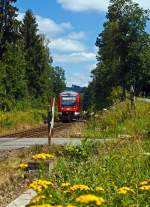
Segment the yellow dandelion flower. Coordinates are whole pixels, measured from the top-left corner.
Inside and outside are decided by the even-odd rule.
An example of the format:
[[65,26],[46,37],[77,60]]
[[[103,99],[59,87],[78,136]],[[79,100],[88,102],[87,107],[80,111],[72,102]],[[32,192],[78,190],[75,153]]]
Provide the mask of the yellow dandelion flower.
[[76,191],[78,190],[83,191],[87,191],[91,189],[87,186],[85,185],[75,185],[71,187],[70,186],[70,191]]
[[71,186],[71,184],[67,182],[66,183],[62,183],[61,186],[62,187],[67,187]]
[[75,205],[69,204],[65,207],[77,207]]
[[54,205],[56,206],[52,206],[55,207],[63,207],[63,205]]
[[118,189],[117,192],[119,194],[126,194],[130,192],[134,193],[134,190],[128,187],[122,187]]
[[96,187],[95,191],[96,189],[96,192],[104,192],[105,191],[103,187]]
[[150,190],[150,185],[144,185],[138,188],[141,189],[139,190],[146,191]]
[[71,193],[79,190],[80,191],[87,191],[91,190],[88,186],[84,185],[80,185],[82,184],[79,185],[75,185],[69,188],[69,189],[64,191],[64,193]]
[[22,163],[16,168],[25,169],[28,167],[28,164],[25,163]]
[[33,205],[29,207],[52,207],[52,205],[48,204],[42,204],[40,205]]
[[32,189],[38,192],[41,192],[43,190],[48,188],[48,187],[53,185],[53,183],[49,181],[45,180],[36,180],[32,182],[29,186],[29,188],[33,188]]
[[47,198],[46,197],[45,195],[41,195],[34,197],[31,201],[31,203],[36,203],[43,199]]
[[102,197],[98,197],[94,195],[90,194],[86,195],[83,195],[79,196],[76,200],[76,202],[78,202],[82,204],[85,204],[94,203],[98,206],[102,205],[105,201]]
[[55,156],[51,154],[41,153],[42,154],[37,154],[32,156],[32,159],[37,160],[44,160],[53,159],[54,157]]
[[142,181],[138,184],[141,186],[142,185],[146,185],[150,184],[150,179],[146,179],[148,180]]

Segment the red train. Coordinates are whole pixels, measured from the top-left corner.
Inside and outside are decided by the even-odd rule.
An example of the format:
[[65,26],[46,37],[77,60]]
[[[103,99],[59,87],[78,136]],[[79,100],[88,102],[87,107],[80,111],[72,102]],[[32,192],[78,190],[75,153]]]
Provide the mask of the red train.
[[67,92],[63,92],[59,94],[58,102],[58,106],[59,118],[63,121],[67,121],[78,120],[80,117],[80,94],[72,91],[65,91]]

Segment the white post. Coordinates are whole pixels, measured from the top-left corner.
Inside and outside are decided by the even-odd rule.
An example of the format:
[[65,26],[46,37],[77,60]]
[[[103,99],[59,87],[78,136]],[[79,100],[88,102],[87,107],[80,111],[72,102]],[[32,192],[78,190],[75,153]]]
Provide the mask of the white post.
[[51,139],[53,136],[54,120],[55,116],[55,98],[53,98],[51,112],[52,110],[52,116],[51,120],[49,133],[48,138],[48,144],[51,145]]

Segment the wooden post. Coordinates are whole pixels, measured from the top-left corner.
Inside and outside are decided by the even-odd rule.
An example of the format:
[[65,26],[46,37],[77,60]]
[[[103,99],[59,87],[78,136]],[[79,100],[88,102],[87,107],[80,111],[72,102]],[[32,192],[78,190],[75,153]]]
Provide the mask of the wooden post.
[[48,115],[48,144],[51,145],[51,139],[53,136],[54,121],[55,109],[55,98],[53,98],[52,103],[50,103]]

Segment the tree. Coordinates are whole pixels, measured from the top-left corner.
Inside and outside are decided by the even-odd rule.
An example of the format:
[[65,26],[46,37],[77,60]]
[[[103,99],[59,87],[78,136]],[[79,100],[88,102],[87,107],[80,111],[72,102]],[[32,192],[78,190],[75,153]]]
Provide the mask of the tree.
[[58,96],[60,92],[64,91],[66,87],[65,78],[65,74],[64,69],[58,66],[53,68],[53,73],[51,81],[52,81],[53,85],[53,90],[55,95]]
[[31,96],[35,98],[47,98],[52,90],[52,85],[50,82],[50,76],[52,68],[51,63],[52,63],[52,59],[49,54],[49,50],[46,44],[46,40],[45,40],[44,36],[41,36],[38,31],[38,24],[36,23],[36,19],[33,15],[31,10],[28,10],[25,15],[22,26],[21,30],[23,37],[25,46],[26,56],[27,66],[26,70],[26,74],[28,82],[28,89]]
[[26,97],[27,93],[26,81],[25,76],[26,63],[25,58],[23,51],[22,44],[19,40],[15,45],[12,43],[7,43],[7,51],[3,59],[3,64],[5,75],[3,79],[3,82],[5,86],[5,94],[7,98],[11,98],[17,100],[21,99],[25,97]]
[[0,86],[1,84],[0,90],[1,104],[1,108],[5,110],[10,110],[11,106],[13,102],[21,100],[27,96],[28,92],[27,93],[26,80],[25,72],[26,68],[26,63],[21,41],[17,41],[16,44],[11,43],[7,43],[6,46],[6,51],[4,57],[3,55],[3,60],[1,64],[0,63],[1,69],[1,73],[2,75],[0,79]]
[[19,21],[15,18],[17,17],[17,13],[18,9],[12,4],[16,2],[16,0],[0,0],[0,60],[1,60],[3,55],[6,48],[6,42],[10,42],[9,43],[13,42],[13,43],[17,40],[20,35],[18,31],[19,31]]
[[125,90],[130,88],[133,84],[136,90],[136,94],[139,94],[140,90],[138,86],[140,81],[146,72],[147,70],[144,66],[144,61],[148,62],[145,65],[149,64],[149,61],[142,57],[145,52],[150,46],[150,40],[149,36],[145,31],[146,23],[148,19],[148,11],[143,10],[137,3],[132,2],[132,0],[111,0],[108,8],[108,12],[106,16],[107,20],[104,25],[104,29],[102,33],[100,33],[97,39],[96,44],[98,48],[98,52],[97,57],[98,63],[96,69],[92,72],[93,76],[94,87],[95,93],[95,100],[98,100],[100,102],[107,102],[109,96],[113,88],[119,86],[123,87],[123,97],[125,97]]

